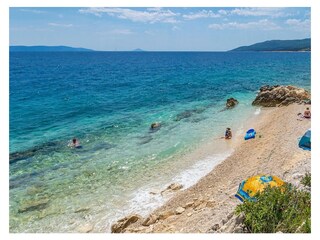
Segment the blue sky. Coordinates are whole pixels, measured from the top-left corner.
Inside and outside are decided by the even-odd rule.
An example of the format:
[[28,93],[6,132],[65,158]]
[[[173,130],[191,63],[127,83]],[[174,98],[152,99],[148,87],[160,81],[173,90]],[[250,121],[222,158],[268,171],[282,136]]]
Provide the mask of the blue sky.
[[310,8],[10,8],[10,45],[63,45],[90,48],[95,50],[116,51],[129,51],[138,48],[151,51],[224,51],[240,46],[273,39],[298,39],[310,37]]

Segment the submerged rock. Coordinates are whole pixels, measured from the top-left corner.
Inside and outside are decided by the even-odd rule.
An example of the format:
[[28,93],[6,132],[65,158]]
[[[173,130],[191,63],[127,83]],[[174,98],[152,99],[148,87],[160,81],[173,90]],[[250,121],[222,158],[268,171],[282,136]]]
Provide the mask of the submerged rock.
[[18,210],[19,213],[22,213],[30,211],[41,210],[47,207],[47,205],[49,201],[49,199],[45,198],[46,199],[30,200],[22,204]]
[[237,101],[239,100],[237,100],[234,98],[229,98],[228,100],[227,98],[226,107],[228,109],[235,107],[239,102]]
[[87,224],[83,225],[77,228],[77,231],[80,233],[88,233],[92,231],[94,227],[94,226],[90,224]]
[[141,137],[138,138],[140,139],[139,144],[141,145],[146,144],[153,140],[152,136],[148,135]]
[[25,160],[34,156],[39,152],[45,154],[56,151],[63,146],[62,143],[63,142],[48,142],[41,145],[39,145],[25,151],[17,152],[16,152],[9,154],[9,163],[12,164],[19,161],[24,160]]
[[119,220],[111,226],[111,232],[114,233],[120,233],[124,231],[130,224],[134,223],[140,219],[141,219],[141,216],[134,214],[133,214]]
[[293,103],[303,103],[308,102],[311,98],[311,96],[309,92],[304,89],[292,86],[280,86],[278,85],[272,86],[267,85],[260,88],[260,91],[253,102],[252,101],[252,105],[256,105],[260,106],[267,107],[286,106]]
[[180,120],[188,118],[195,114],[199,114],[205,111],[205,108],[199,108],[197,109],[187,110],[176,115],[176,118],[173,120],[177,121],[181,121]]
[[77,213],[89,211],[91,209],[88,207],[82,207],[77,209],[73,212]]

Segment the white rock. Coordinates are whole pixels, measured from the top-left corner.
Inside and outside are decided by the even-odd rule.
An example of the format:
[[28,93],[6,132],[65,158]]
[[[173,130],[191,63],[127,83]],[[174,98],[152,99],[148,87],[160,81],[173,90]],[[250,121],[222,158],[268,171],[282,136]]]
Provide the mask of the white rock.
[[182,214],[185,210],[185,208],[181,207],[179,207],[175,210],[176,214]]

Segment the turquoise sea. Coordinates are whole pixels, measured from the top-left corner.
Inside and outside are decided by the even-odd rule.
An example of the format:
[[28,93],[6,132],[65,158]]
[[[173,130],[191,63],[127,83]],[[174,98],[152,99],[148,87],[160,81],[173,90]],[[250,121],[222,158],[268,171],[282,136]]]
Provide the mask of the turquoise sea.
[[[242,135],[246,121],[254,119],[260,108],[250,106],[258,90],[263,85],[269,84],[294,85],[310,89],[310,53],[306,52],[118,52],[50,52],[12,53],[10,60],[10,232],[77,232],[79,227],[87,223],[94,224],[94,232],[109,232],[112,222],[132,212],[146,214],[169,198],[148,192],[164,190],[169,183],[178,182],[187,187],[193,184],[232,152],[232,145],[219,140],[207,156],[187,157],[203,145],[223,135],[226,127],[231,127],[235,135]],[[235,97],[240,103],[236,108],[224,111],[226,98]],[[67,146],[72,137],[79,138],[82,149],[72,149]],[[162,127],[156,131],[150,131],[150,124],[159,121]]]

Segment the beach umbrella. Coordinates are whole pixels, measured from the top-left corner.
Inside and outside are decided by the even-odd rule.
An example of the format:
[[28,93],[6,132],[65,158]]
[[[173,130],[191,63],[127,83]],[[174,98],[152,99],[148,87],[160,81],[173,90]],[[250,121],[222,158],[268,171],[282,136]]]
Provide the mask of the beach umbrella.
[[236,197],[241,201],[243,202],[245,200],[252,201],[256,201],[256,198],[254,197],[258,192],[262,192],[267,186],[274,187],[278,187],[283,185],[284,183],[281,179],[275,176],[265,175],[257,175],[249,178],[241,182],[239,186],[238,190],[235,196]]

